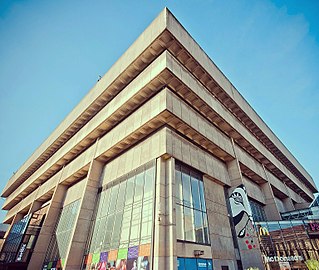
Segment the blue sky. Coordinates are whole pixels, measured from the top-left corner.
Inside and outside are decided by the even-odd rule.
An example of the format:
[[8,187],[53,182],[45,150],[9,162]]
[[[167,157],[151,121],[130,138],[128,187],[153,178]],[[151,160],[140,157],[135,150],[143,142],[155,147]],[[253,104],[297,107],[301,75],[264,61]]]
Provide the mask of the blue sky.
[[[318,141],[319,125],[319,21],[319,1],[278,0],[274,1],[267,0],[165,1],[94,1],[61,1],[41,1],[37,0],[13,1],[1,0],[0,5],[0,178],[0,190],[12,175],[76,105],[96,82],[99,75],[103,75],[166,5],[269,126],[310,173],[319,186],[319,145]],[[1,221],[4,214],[0,213]]]

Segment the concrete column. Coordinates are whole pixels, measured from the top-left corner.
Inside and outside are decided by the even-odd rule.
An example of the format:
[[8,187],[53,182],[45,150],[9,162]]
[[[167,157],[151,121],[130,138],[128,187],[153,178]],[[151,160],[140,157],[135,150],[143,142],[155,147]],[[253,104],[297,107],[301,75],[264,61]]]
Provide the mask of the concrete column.
[[211,243],[211,253],[213,257],[213,261],[214,269],[221,269],[221,266],[228,266],[230,270],[235,270],[236,259],[231,228],[225,195],[224,188],[222,185],[215,182],[210,178],[204,174],[203,180],[205,188],[205,198],[208,218],[209,230]]
[[[63,173],[63,168],[60,172],[60,176],[58,179],[55,190],[52,197],[48,210],[36,243],[33,251],[27,270],[41,269],[45,258],[46,252],[56,225],[57,220],[59,216],[60,212],[66,192],[67,188],[66,186],[59,184],[59,180]],[[33,207],[38,207],[35,203]],[[32,211],[32,205],[30,209]]]
[[295,207],[293,202],[291,198],[289,190],[285,182],[284,184],[286,188],[286,192],[288,193],[286,193],[288,197],[284,199],[283,198],[283,202],[287,211],[291,211],[295,210]]
[[163,158],[158,158],[156,165],[156,184],[155,207],[154,233],[153,242],[154,247],[153,258],[153,270],[177,270],[176,249],[176,226],[175,203],[174,194],[175,196],[175,161],[172,157],[166,160]]
[[28,214],[29,215],[33,214],[35,212],[40,209],[43,204],[43,202],[35,201],[33,201],[29,209]]
[[267,171],[263,165],[263,168],[265,172],[267,182],[261,185],[262,191],[264,195],[265,199],[265,205],[264,209],[268,220],[281,220],[281,217],[277,207],[274,194],[268,179]]
[[176,219],[175,196],[176,193],[175,188],[175,159],[171,157],[166,162],[166,182],[167,180],[166,188],[166,192],[167,196],[166,197],[167,217],[168,221],[167,226],[167,234],[168,232],[167,243],[168,246],[167,251],[167,256],[168,256],[167,260],[166,269],[171,270],[176,270],[177,268],[176,240]]
[[79,190],[82,194],[79,209],[79,211],[72,234],[70,243],[65,261],[64,269],[71,270],[76,270],[80,269],[85,249],[86,243],[88,238],[91,225],[92,218],[96,204],[97,197],[101,174],[104,164],[96,160],[92,160],[89,170],[88,175],[85,181],[85,186],[83,190]]
[[233,189],[242,184],[243,184],[243,180],[239,164],[238,160],[237,158],[227,163],[227,168],[231,183],[231,188],[229,191],[229,195]]

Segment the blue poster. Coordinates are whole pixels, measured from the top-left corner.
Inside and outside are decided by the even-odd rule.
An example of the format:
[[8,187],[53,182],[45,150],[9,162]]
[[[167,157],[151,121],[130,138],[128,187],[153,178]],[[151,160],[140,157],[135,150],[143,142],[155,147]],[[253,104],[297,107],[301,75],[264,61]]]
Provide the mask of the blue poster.
[[197,263],[195,258],[185,258],[185,268],[188,270],[197,270]]
[[207,270],[207,260],[205,259],[197,259],[197,269],[200,270]]
[[180,270],[213,270],[212,261],[211,259],[204,259],[188,258],[184,258],[178,257],[177,260],[177,269]]
[[177,269],[180,270],[185,270],[185,259],[183,258],[177,258]]

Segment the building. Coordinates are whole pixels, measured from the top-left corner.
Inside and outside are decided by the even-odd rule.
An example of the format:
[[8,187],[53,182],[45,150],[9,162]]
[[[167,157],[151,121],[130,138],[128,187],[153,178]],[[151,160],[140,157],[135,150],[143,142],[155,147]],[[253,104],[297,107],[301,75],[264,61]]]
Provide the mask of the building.
[[8,210],[4,222],[11,225],[0,254],[2,269],[158,269],[223,269],[245,269],[249,267],[263,268],[262,247],[253,223],[266,220],[281,220],[281,213],[308,207],[317,189],[311,177],[262,120],[170,12],[165,8],[127,51],[97,83],[67,117],[11,178],[2,192],[2,197],[6,198],[3,209]]

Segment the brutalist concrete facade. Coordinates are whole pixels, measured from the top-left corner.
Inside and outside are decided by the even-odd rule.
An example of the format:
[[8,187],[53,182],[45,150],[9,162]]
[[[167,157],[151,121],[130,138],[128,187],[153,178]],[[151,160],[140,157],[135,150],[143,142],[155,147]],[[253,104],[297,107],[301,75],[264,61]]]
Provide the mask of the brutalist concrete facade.
[[[2,193],[2,197],[6,198],[3,209],[8,210],[4,222],[11,225],[11,233],[16,230],[19,237],[16,246],[10,245],[10,232],[2,248],[1,258],[3,267],[14,269],[107,269],[109,261],[121,267],[130,263],[137,269],[182,269],[183,265],[196,263],[198,269],[236,269],[263,266],[257,235],[250,226],[254,218],[250,206],[253,201],[263,217],[272,220],[281,220],[280,212],[308,207],[317,189],[311,177],[279,140],[170,12],[166,8],[160,14],[47,139],[10,179]],[[124,214],[134,212],[135,207],[140,207],[142,214],[135,224],[129,222],[128,237],[124,232]],[[125,210],[129,199],[125,199],[121,213],[117,209],[121,196],[121,184],[126,198],[130,197],[129,180],[135,188],[131,210]],[[106,225],[113,214],[121,217],[112,222],[111,238],[115,245],[111,246],[103,232],[108,230]],[[148,191],[144,190],[138,206],[138,176],[143,173],[141,190],[152,180],[153,186]],[[151,230],[142,241],[144,218],[146,209]],[[133,226],[138,226],[139,236],[132,242]],[[109,202],[112,196],[117,196],[117,204],[113,208]],[[96,234],[104,240],[93,248]],[[118,227],[119,239],[112,239]],[[62,221],[69,217],[73,218],[62,226]],[[130,262],[130,256],[135,252],[137,257]],[[146,208],[145,202],[147,197],[151,201]],[[106,202],[109,210],[102,207]],[[196,213],[200,218],[197,224]]]

